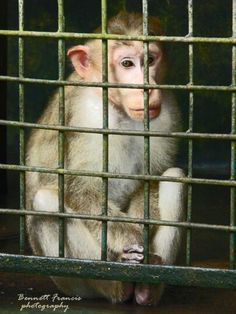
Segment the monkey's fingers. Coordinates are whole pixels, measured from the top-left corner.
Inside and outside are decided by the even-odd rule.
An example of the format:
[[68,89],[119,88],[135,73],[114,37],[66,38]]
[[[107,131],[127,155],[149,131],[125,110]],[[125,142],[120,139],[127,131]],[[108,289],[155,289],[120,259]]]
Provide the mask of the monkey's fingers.
[[123,262],[136,263],[141,263],[144,259],[144,258],[143,254],[135,253],[123,253],[121,257],[121,259]]
[[123,251],[126,253],[135,253],[135,252],[139,253],[143,253],[144,251],[144,250],[143,246],[136,244],[132,244],[134,245],[131,245],[124,247]]

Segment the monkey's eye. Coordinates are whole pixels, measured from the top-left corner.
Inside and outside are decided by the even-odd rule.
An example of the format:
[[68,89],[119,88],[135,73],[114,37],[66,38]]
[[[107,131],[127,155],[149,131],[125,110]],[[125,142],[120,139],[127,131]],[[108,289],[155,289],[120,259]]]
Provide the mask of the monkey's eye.
[[134,66],[134,64],[131,60],[127,59],[126,59],[122,61],[121,64],[122,66],[126,68],[130,68],[130,67]]
[[153,56],[149,56],[148,59],[148,65],[151,66],[152,65],[154,61],[154,57]]

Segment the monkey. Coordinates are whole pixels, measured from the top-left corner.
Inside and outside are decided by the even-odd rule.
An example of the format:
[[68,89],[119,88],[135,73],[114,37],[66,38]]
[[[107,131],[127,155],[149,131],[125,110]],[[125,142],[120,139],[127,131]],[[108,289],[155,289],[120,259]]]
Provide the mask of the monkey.
[[[164,284],[146,285],[138,283],[75,278],[51,277],[59,289],[69,295],[77,295],[83,298],[104,298],[114,303],[123,302],[133,299],[138,305],[153,305],[157,304],[163,292]],[[103,92],[101,87],[75,86],[65,86],[65,125],[75,127],[103,128]],[[119,84],[127,83],[144,84],[144,52],[143,43],[139,41],[108,40],[108,82]],[[113,87],[108,89],[108,124],[110,129],[133,130],[144,130],[144,89]],[[103,134],[66,131],[64,135],[64,168],[70,170],[103,171]],[[64,209],[66,213],[98,215],[102,213],[102,195],[103,183],[101,177],[66,175],[64,177]],[[107,260],[138,264],[144,262],[143,225],[108,221],[107,242]],[[83,219],[65,218],[65,257],[94,260],[101,260],[101,222]],[[144,136],[108,134],[108,171],[112,173],[144,174]],[[118,217],[144,218],[144,182],[140,180],[108,178],[108,199],[107,204],[108,216]],[[184,184],[180,182],[152,181],[150,185],[150,218],[173,221],[182,221],[184,214]],[[90,39],[83,45],[74,46],[68,50],[67,55],[71,61],[74,71],[68,77],[68,81],[89,82],[102,82],[102,40]],[[180,112],[174,96],[170,91],[162,89],[149,89],[149,98],[148,109],[150,130],[160,132],[174,132],[180,130],[181,126]],[[35,211],[57,212],[59,204],[58,197],[58,175],[28,171],[26,177],[26,207]],[[34,254],[58,257],[59,226],[57,218],[27,215],[27,234]],[[150,263],[160,265],[170,265],[175,262],[181,239],[181,229],[176,227],[151,225],[150,229],[149,254]],[[27,165],[54,168],[58,168],[58,131],[53,130],[33,129],[27,144]],[[180,178],[185,176],[183,170],[174,166],[178,146],[176,138],[152,136],[150,140],[150,174]],[[167,73],[167,57],[162,42],[154,41],[149,43],[148,56],[149,80],[150,84],[163,84]],[[139,35],[143,34],[143,18],[141,14],[121,12],[108,21],[108,33],[114,34]],[[57,90],[50,100],[38,122],[42,124],[57,125],[59,113],[59,93]],[[149,17],[149,35],[162,35],[163,31],[159,20],[155,17]]]

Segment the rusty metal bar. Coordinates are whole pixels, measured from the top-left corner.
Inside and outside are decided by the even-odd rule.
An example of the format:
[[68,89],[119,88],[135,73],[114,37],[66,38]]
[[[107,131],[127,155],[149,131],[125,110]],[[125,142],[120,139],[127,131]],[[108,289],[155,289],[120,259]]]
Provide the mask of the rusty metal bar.
[[122,84],[103,82],[86,82],[58,80],[35,79],[33,78],[23,78],[8,76],[0,76],[0,81],[5,81],[22,83],[29,84],[42,84],[59,86],[63,85],[67,86],[104,87],[113,88],[117,87],[121,88],[138,89],[158,89],[175,90],[198,91],[208,91],[233,93],[236,92],[236,86],[221,86],[199,85],[189,85],[191,84],[183,85],[179,85],[157,84],[128,84],[120,83]]
[[[25,163],[25,129],[20,127],[19,132],[19,157],[20,159],[19,164],[24,167]],[[19,86],[19,121],[24,123],[25,117],[25,101],[24,103],[25,93],[24,84],[20,83]],[[19,72],[19,77],[22,78],[24,77],[24,39],[21,37],[19,37],[18,42],[18,48],[19,54],[18,56],[19,60],[19,64],[18,68]],[[20,216],[20,253],[24,255],[25,247],[25,237],[26,229],[25,216]],[[25,172],[21,170],[20,175],[20,209],[25,208],[25,204],[26,200],[25,195],[26,195],[25,186]],[[19,27],[19,31],[23,31],[24,27],[24,0],[18,0]]]
[[[236,220],[236,191],[234,187],[231,187],[230,194],[230,226],[235,226]],[[229,265],[231,269],[235,269],[235,262],[236,254],[235,250],[236,242],[236,238],[234,233],[230,233],[230,244],[229,251],[230,249],[229,261]],[[236,180],[236,142],[232,140],[231,145],[231,180]],[[236,134],[236,93],[233,93],[232,96],[231,119],[231,134]],[[236,46],[232,46],[232,86],[236,86]],[[232,7],[233,5],[232,20],[232,36],[236,38],[236,1],[233,0]]]
[[[108,82],[108,44],[107,40],[103,39],[102,42],[102,82]],[[101,259],[105,261],[107,258],[107,222],[103,220],[102,224],[101,245]],[[108,212],[108,178],[102,177],[102,194],[103,198],[102,207],[102,214],[105,216]],[[108,129],[108,88],[103,86],[103,129]],[[108,154],[108,147],[109,143],[108,138],[108,134],[103,134],[103,163],[102,168],[104,172],[108,172],[109,157]],[[102,35],[105,35],[107,32],[107,0],[102,0],[101,3]]]
[[15,30],[0,30],[0,36],[28,37],[48,38],[53,39],[53,38],[58,39],[100,39],[113,40],[150,41],[173,42],[190,44],[191,43],[202,43],[215,44],[236,45],[236,39],[233,37],[227,37],[223,38],[215,37],[200,37],[178,36],[146,36],[140,35],[136,36],[111,34],[83,33],[58,32],[47,32]]
[[[186,265],[189,266],[191,265],[192,237],[192,230],[188,228],[186,235]],[[188,177],[192,179],[193,173],[193,139],[189,139],[188,142]],[[192,186],[190,183],[187,188],[187,221],[191,223],[192,217]],[[193,132],[193,121],[194,99],[194,95],[192,91],[190,91],[189,96],[189,123],[188,128],[189,132]],[[193,36],[193,0],[188,0],[188,35]],[[189,84],[193,85],[193,44],[190,44],[188,48],[189,52]]]
[[24,272],[53,276],[62,276],[97,279],[101,279],[150,283],[156,284],[162,282],[173,285],[199,286],[204,287],[231,288],[236,288],[236,271],[230,270],[192,267],[169,266],[137,264],[110,262],[87,260],[79,260],[75,259],[38,257],[24,256],[5,254],[0,254],[0,271],[11,272]]
[[[65,43],[64,39],[59,39],[58,44],[58,80],[65,80]],[[58,117],[59,125],[63,126],[65,123],[65,99],[64,86],[60,86],[58,91],[59,95],[59,108],[58,113],[59,113]],[[64,144],[65,140],[63,131],[59,130],[58,135],[58,168],[64,168]],[[58,202],[59,206],[58,210],[62,213],[64,212],[64,174],[58,174]],[[60,218],[59,221],[59,256],[62,257],[64,256],[64,251],[65,223],[63,218]],[[58,0],[58,32],[62,32],[65,28],[64,5],[64,0]]]
[[0,120],[0,125],[5,125],[13,127],[32,128],[39,129],[60,131],[67,132],[73,132],[101,134],[125,135],[141,136],[162,137],[168,137],[188,139],[203,140],[222,140],[227,141],[236,140],[236,134],[224,134],[206,133],[184,132],[173,132],[167,133],[169,132],[145,131],[129,130],[109,129],[95,128],[79,127],[75,127],[56,125],[50,125],[34,123],[23,122],[7,120]]
[[[144,136],[144,174],[149,176],[150,172],[150,136]],[[150,180],[144,182],[144,219],[149,219],[150,205]],[[149,66],[148,62],[149,58],[149,43],[146,41],[143,42],[144,56],[144,63],[143,67],[144,69],[144,84],[149,84]],[[149,90],[144,88],[144,131],[149,131]],[[148,224],[144,226],[144,251],[145,263],[149,263],[149,239],[150,235],[149,228]],[[143,8],[143,35],[148,36],[148,0],[142,0]]]
[[107,178],[120,179],[141,180],[148,181],[146,180],[156,181],[179,182],[189,184],[214,185],[223,186],[236,187],[236,181],[234,180],[207,179],[197,178],[191,178],[185,177],[181,178],[177,177],[168,177],[156,175],[139,175],[123,173],[115,173],[99,171],[93,171],[73,170],[53,168],[40,167],[26,166],[7,164],[0,164],[0,169],[6,170],[19,171],[24,171],[45,173],[56,174],[73,175],[93,177]]
[[66,213],[44,211],[24,210],[26,209],[21,210],[4,208],[0,208],[0,214],[21,215],[43,216],[48,217],[57,217],[78,219],[91,220],[110,222],[108,221],[117,222],[130,223],[148,225],[158,225],[178,227],[183,228],[209,230],[236,233],[236,226],[220,225],[200,223],[184,222],[178,222],[162,220],[150,219],[144,219],[125,217],[108,216],[102,215],[97,215]]

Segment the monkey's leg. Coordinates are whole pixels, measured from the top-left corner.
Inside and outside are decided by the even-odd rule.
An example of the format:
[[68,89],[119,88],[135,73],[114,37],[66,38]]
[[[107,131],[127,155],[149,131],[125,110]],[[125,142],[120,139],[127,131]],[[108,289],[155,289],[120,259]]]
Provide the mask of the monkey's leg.
[[[27,223],[29,239],[34,252],[36,254],[44,256],[51,256],[58,257],[59,251],[59,234],[58,219],[51,217],[43,218],[39,216],[27,216]],[[65,257],[81,257],[94,258],[99,257],[98,246],[88,230],[81,221],[77,221],[77,225],[78,230],[74,235],[70,234],[74,231],[73,219],[66,221],[65,219],[67,233],[65,237]],[[95,290],[90,286],[88,281],[72,278],[52,277],[53,280],[59,288],[65,293],[69,295],[71,294],[90,298],[99,296],[98,295]],[[51,187],[38,190],[33,198],[33,209],[36,211],[43,211],[58,212],[58,190]],[[89,247],[93,247],[94,248],[89,251]],[[77,248],[75,246],[74,242],[76,242]],[[86,256],[87,253],[90,256]]]
[[[92,280],[88,280],[73,278],[54,277],[52,278],[58,287],[65,293],[69,295],[77,295],[83,298],[106,298],[114,302],[122,302],[128,299],[133,295],[134,289],[133,284],[117,282],[118,281]],[[65,256],[84,259],[101,259],[101,250],[100,241],[95,237],[81,220],[77,219],[66,219],[66,225],[65,248]],[[31,245],[35,253],[46,256],[58,256],[58,243],[59,239],[58,234],[59,231],[57,218],[45,218],[34,216],[29,216],[27,219],[28,232]],[[58,212],[58,193],[57,189],[50,189],[40,189],[35,195],[33,201],[33,208],[37,211],[47,211]],[[66,212],[76,212],[71,209],[65,206]],[[95,223],[95,229],[97,226],[100,234],[100,223]],[[88,205],[93,206],[93,204]]]
[[[173,264],[176,258],[176,257],[180,243],[181,235],[180,228],[168,226],[161,226],[156,230],[151,247],[153,254],[150,254],[150,262],[153,264]],[[158,207],[160,220],[175,221],[181,221],[184,211],[184,184],[172,182],[160,182],[159,187],[159,196]],[[163,292],[163,284],[157,286],[137,284],[135,290],[135,296],[137,303],[145,305],[150,304],[157,304]],[[170,168],[163,173],[163,176],[180,177],[184,177],[184,174],[182,170],[178,168]]]

